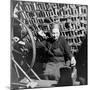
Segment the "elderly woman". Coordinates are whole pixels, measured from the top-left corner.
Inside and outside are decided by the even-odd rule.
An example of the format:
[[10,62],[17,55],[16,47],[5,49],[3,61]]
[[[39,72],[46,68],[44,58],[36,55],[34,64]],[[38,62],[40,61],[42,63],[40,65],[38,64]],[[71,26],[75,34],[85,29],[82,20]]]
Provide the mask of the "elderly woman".
[[[62,68],[66,66],[66,61],[69,61],[71,65],[75,66],[76,62],[76,61],[70,50],[70,48],[67,43],[65,39],[63,38],[65,37],[60,36],[60,25],[58,23],[54,23],[56,24],[53,24],[53,29],[51,31],[53,39],[54,40],[48,39],[46,40],[46,44],[45,45],[48,49],[47,56],[46,57],[48,61],[46,64],[44,72],[45,78],[46,79],[55,80],[59,80],[60,76],[60,68]],[[43,37],[45,37],[46,34],[43,32],[39,32],[39,36],[40,35]]]

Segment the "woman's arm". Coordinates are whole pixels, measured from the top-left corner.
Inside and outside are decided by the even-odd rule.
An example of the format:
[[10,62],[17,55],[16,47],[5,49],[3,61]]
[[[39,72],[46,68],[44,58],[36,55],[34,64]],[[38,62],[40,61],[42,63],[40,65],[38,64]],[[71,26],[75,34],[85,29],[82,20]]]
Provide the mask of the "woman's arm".
[[68,57],[70,61],[71,59],[71,65],[74,66],[76,65],[76,61],[75,58],[71,52],[71,49],[66,40],[63,38],[64,46],[64,50],[66,57]]

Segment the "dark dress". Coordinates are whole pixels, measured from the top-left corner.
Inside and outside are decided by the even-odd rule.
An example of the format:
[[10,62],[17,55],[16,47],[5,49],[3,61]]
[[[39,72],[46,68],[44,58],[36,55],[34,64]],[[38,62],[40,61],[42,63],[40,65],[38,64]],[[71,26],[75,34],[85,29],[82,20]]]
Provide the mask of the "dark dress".
[[63,38],[65,37],[59,37],[59,39],[51,43],[52,42],[48,42],[47,41],[46,46],[50,52],[49,51],[47,56],[48,62],[46,63],[45,72],[44,70],[44,75],[49,77],[53,77],[54,78],[52,79],[59,80],[60,76],[60,68],[65,67],[65,63],[67,60],[71,60],[72,55],[70,49],[70,48],[67,43],[65,39]]

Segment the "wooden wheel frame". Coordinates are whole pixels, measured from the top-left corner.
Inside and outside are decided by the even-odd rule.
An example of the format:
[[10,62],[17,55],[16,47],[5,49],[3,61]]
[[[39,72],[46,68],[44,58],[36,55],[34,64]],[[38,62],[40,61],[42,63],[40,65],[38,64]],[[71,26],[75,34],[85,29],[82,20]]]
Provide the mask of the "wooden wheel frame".
[[20,21],[20,25],[21,23],[26,29],[30,38],[30,40],[32,44],[32,50],[33,52],[32,55],[33,53],[32,58],[30,65],[31,69],[33,67],[35,62],[36,56],[36,47],[33,35],[31,29],[28,28],[26,24],[21,21],[17,18],[15,18],[19,23]]

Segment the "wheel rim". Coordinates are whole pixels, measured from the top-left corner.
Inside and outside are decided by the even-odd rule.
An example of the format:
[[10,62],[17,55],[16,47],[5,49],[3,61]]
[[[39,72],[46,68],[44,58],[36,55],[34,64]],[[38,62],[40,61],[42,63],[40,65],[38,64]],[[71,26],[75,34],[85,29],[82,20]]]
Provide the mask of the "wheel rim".
[[31,31],[32,30],[28,28],[26,24],[21,21],[17,18],[14,18],[21,23],[26,29],[28,33],[30,38],[31,38],[32,46],[33,52],[32,59],[30,65],[31,69],[33,67],[35,62],[36,56],[36,47],[33,35]]

